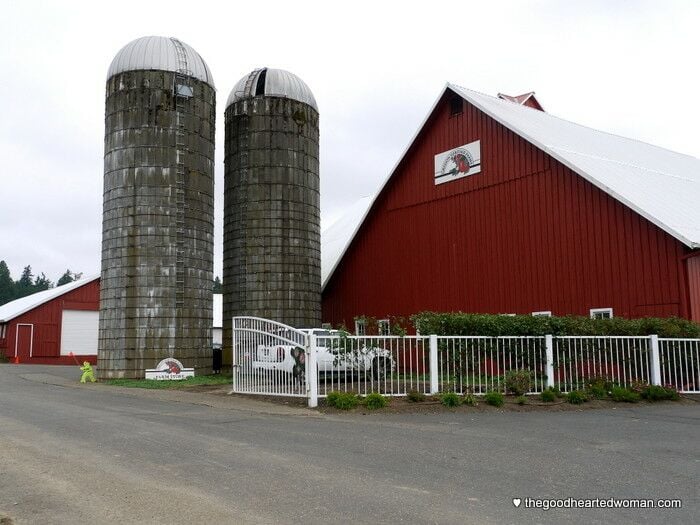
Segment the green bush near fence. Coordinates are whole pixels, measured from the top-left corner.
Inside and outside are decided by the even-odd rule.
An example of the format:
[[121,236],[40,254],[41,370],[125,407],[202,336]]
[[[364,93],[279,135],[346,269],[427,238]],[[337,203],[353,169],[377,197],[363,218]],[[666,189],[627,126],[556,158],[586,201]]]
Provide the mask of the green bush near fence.
[[389,402],[389,398],[380,394],[375,392],[367,395],[362,401],[366,408],[370,410],[374,410],[386,407]]
[[675,388],[670,386],[666,387],[657,385],[647,385],[641,392],[640,396],[648,401],[673,400],[677,400],[681,398],[678,392]]
[[552,387],[549,387],[541,392],[540,397],[541,401],[547,403],[556,401],[558,399],[558,395]]
[[552,317],[540,317],[528,315],[510,316],[482,314],[422,312],[411,317],[412,323],[421,334],[429,334],[459,336],[542,336],[550,334],[556,336],[643,336],[655,334],[660,337],[675,338],[700,338],[700,324],[680,318],[652,318],[630,319],[619,318],[605,319],[592,319],[580,316]]
[[588,397],[584,391],[575,390],[568,393],[566,397],[568,403],[573,404],[581,404],[588,401]]
[[463,395],[462,402],[463,404],[469,406],[476,406],[478,403],[476,396],[472,393],[466,393]]
[[417,391],[413,390],[415,391],[410,391],[407,393],[407,397],[408,401],[413,402],[423,402],[426,400],[426,396],[424,393]]
[[611,389],[610,396],[615,402],[622,402],[635,403],[639,400],[640,396],[635,392],[629,389],[620,386],[616,386]]
[[487,404],[497,407],[503,406],[504,402],[504,398],[503,394],[497,391],[489,391],[484,395],[484,399]]
[[343,410],[349,410],[354,408],[358,405],[360,400],[356,394],[347,392],[339,392],[336,391],[328,393],[327,397],[327,405],[333,407]]
[[447,407],[456,407],[461,404],[461,400],[459,395],[454,392],[446,392],[440,395],[440,400],[443,405]]

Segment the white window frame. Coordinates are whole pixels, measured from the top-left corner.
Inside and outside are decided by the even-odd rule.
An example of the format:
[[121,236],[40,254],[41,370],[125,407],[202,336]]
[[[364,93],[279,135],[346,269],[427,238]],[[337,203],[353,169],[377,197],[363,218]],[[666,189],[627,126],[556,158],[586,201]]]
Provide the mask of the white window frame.
[[[590,319],[604,319],[608,318],[612,319],[614,317],[613,312],[613,308],[610,307],[606,308],[594,308],[590,309]],[[597,314],[608,314],[608,317],[600,316]]]
[[0,323],[0,339],[6,339],[7,323]]
[[365,336],[366,334],[366,320],[364,319],[356,319],[355,322],[355,334],[358,336]]
[[536,311],[531,313],[531,315],[535,317],[552,317],[552,312],[550,311]]
[[388,319],[379,319],[381,320],[377,320],[377,325],[378,335],[382,336],[386,336],[390,335],[390,320]]

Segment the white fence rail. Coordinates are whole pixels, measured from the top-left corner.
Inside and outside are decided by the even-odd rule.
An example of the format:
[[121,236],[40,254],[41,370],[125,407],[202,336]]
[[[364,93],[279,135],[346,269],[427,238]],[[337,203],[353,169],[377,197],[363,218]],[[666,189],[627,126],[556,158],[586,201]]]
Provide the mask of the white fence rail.
[[554,337],[553,372],[553,385],[565,392],[582,389],[594,378],[603,378],[611,382],[627,387],[637,382],[651,383],[651,341],[649,337],[598,336]]
[[660,361],[659,367],[660,383],[664,385],[672,385],[682,392],[689,393],[700,393],[700,339],[666,339],[658,338]]
[[310,406],[315,406],[319,397],[326,397],[331,391],[353,392],[363,396],[375,392],[391,396],[404,396],[413,391],[429,395],[447,391],[482,394],[492,390],[504,391],[507,372],[514,370],[529,371],[532,379],[529,393],[536,394],[551,386],[566,392],[585,388],[594,379],[599,378],[627,387],[639,382],[672,386],[684,393],[700,393],[700,339],[668,339],[655,336],[589,336],[475,337],[453,336],[340,336],[336,334],[319,336],[269,321],[253,318],[234,318],[234,391],[243,393],[308,397]]

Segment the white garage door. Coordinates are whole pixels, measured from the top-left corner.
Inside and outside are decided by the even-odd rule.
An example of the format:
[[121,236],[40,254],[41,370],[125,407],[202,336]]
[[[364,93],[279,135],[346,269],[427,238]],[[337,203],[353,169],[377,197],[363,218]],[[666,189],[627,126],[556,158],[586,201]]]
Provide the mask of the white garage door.
[[67,355],[71,352],[76,355],[96,355],[98,343],[98,327],[99,311],[64,310],[62,317],[61,344],[61,355]]

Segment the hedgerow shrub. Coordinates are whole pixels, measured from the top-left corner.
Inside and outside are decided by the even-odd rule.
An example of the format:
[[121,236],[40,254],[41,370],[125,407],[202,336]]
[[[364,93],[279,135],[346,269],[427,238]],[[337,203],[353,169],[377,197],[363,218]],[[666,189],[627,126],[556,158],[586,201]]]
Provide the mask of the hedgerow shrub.
[[527,399],[526,396],[522,395],[521,395],[515,399],[518,405],[524,405],[527,403]]
[[384,408],[389,402],[388,398],[378,393],[370,393],[364,398],[363,402],[366,408],[370,410],[376,410],[374,409]]
[[656,334],[662,337],[680,337],[695,338],[700,337],[700,324],[680,318],[652,318],[630,319],[619,318],[605,319],[593,319],[581,316],[545,317],[526,315],[509,316],[482,314],[422,312],[411,317],[414,327],[422,334],[477,336],[541,336],[549,334],[557,336],[574,335],[603,335],[642,336]]
[[530,370],[526,370],[511,370],[506,373],[505,378],[505,383],[507,390],[517,396],[519,396],[529,392],[532,386],[533,374]]
[[490,391],[485,394],[484,399],[487,404],[497,407],[501,407],[504,403],[504,397],[502,393],[497,391]]

